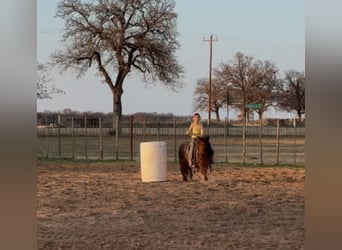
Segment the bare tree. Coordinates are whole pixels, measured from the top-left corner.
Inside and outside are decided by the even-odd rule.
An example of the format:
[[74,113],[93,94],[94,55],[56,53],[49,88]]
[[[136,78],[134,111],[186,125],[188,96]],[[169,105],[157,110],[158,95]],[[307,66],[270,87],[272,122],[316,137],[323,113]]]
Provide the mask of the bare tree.
[[65,92],[63,90],[53,87],[49,88],[48,83],[51,82],[51,78],[48,77],[48,70],[46,65],[39,63],[37,65],[37,98],[40,99],[51,99],[53,94],[61,94]]
[[278,91],[280,84],[280,80],[277,75],[278,70],[272,62],[268,61],[261,61],[259,60],[255,62],[254,66],[258,68],[255,77],[257,82],[248,95],[249,102],[256,104],[259,104],[259,107],[254,110],[259,114],[259,119],[262,120],[263,114],[269,107],[274,106],[277,98]]
[[[253,57],[247,56],[240,52],[237,52],[232,62],[230,63],[222,63],[215,72],[216,76],[224,82],[233,90],[241,93],[242,97],[242,101],[241,106],[243,117],[246,117],[246,114],[250,111],[246,104],[262,101],[262,96],[266,97],[265,93],[266,93],[267,88],[277,71],[275,65],[269,61],[255,61]],[[260,112],[263,112],[266,107],[265,105],[260,105]],[[265,101],[263,99],[263,104],[267,103]]]
[[302,118],[302,114],[305,114],[305,76],[304,72],[299,72],[294,70],[290,70],[286,72],[284,77],[282,86],[279,92],[278,99],[278,107],[289,112],[295,111],[300,121]]
[[[218,80],[219,79],[212,79],[211,103],[211,111],[214,112],[218,121],[220,120],[219,110],[223,107],[226,102],[226,85]],[[208,96],[209,90],[208,79],[203,78],[197,81],[197,85],[194,92],[195,99],[194,100],[194,110],[207,111],[208,107],[208,101],[209,103]]]
[[52,64],[60,67],[62,71],[72,69],[77,73],[77,77],[82,77],[95,61],[96,70],[110,89],[113,95],[113,116],[121,118],[122,114],[122,107],[121,98],[124,91],[123,86],[126,76],[133,70],[141,74],[144,82],[151,83],[159,80],[174,90],[181,85],[178,80],[183,76],[183,70],[176,58],[175,53],[179,46],[176,28],[177,15],[174,11],[175,1],[171,0],[96,0],[92,1],[70,0],[63,0],[58,4],[57,17],[64,19],[65,25],[63,40],[65,47],[52,55]]

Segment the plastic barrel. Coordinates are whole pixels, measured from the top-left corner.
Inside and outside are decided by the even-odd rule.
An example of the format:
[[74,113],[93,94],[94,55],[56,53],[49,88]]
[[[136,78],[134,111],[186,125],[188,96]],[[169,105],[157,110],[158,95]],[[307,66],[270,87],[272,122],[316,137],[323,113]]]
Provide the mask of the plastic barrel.
[[144,142],[140,144],[141,171],[142,182],[148,182],[167,181],[167,159],[166,142],[160,141],[155,141],[153,142]]

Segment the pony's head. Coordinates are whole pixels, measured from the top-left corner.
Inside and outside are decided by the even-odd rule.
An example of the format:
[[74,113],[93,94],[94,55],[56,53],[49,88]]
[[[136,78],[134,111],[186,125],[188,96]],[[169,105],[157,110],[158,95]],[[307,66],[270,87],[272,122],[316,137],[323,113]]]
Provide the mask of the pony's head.
[[196,148],[195,152],[196,156],[196,160],[200,169],[204,176],[204,179],[207,179],[206,175],[208,169],[211,170],[211,165],[213,161],[214,152],[212,148],[209,140],[209,136],[205,135],[207,136],[203,136],[197,137],[196,142]]
[[208,154],[213,156],[213,152],[214,153],[211,146],[209,138],[209,136],[207,135],[203,136],[201,136],[197,137],[197,144],[199,147],[199,148],[203,149],[202,152],[204,152]]

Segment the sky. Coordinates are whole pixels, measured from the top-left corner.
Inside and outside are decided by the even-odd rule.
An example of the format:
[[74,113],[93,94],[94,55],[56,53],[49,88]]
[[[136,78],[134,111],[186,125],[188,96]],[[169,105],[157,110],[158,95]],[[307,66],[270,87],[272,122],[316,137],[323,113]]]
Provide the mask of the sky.
[[[213,42],[212,53],[212,64],[213,68],[224,62],[230,62],[233,58],[235,53],[241,52],[256,59],[273,61],[281,72],[293,69],[299,71],[305,71],[305,21],[304,0],[289,0],[285,1],[263,0],[176,0],[175,11],[178,15],[177,24],[179,35],[178,39],[181,46],[177,53],[177,57],[185,72],[185,76],[182,80],[184,87],[174,92],[159,82],[153,85],[146,85],[134,72],[124,81],[124,92],[122,98],[123,114],[132,114],[138,112],[172,113],[176,115],[190,115],[194,112],[193,107],[193,94],[198,79],[209,77],[209,42],[203,41],[212,35],[218,40]],[[103,83],[101,76],[96,76],[96,71],[90,70],[83,78],[78,79],[70,73],[55,70],[49,74],[51,81],[48,85],[62,89],[66,93],[61,95],[53,95],[52,99],[37,100],[37,111],[62,111],[67,108],[77,111],[112,112],[113,97],[109,87]],[[61,38],[63,33],[64,21],[55,17],[58,0],[37,0],[37,61],[45,64],[49,59],[49,55],[62,47]],[[290,113],[275,111],[268,111],[264,116],[271,118],[289,118],[294,117],[294,113]],[[222,118],[227,113],[223,108],[220,113]],[[234,118],[234,112],[230,112],[230,118]],[[207,112],[200,112],[203,116],[207,116]],[[213,113],[211,118],[215,118]]]

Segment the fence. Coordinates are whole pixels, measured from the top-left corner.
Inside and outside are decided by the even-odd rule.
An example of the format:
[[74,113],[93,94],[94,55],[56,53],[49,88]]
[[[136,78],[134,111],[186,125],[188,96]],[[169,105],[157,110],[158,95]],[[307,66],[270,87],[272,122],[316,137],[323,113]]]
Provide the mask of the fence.
[[[189,141],[189,136],[185,135],[190,120],[174,118],[167,120],[137,118],[132,116],[119,122],[118,118],[112,128],[102,127],[102,121],[100,116],[94,123],[94,118],[89,122],[87,117],[64,119],[70,121],[67,126],[60,124],[56,126],[43,126],[37,127],[37,156],[48,158],[93,159],[105,160],[109,159],[120,160],[140,160],[140,143],[148,141],[165,141],[167,145],[167,157],[169,161],[178,161],[178,148],[181,143]],[[293,165],[305,165],[305,153],[304,149],[305,139],[305,127],[281,125],[278,119],[273,126],[257,124],[245,126],[234,125],[226,121],[222,122],[216,122],[209,128],[205,126],[205,133],[210,135],[210,141],[215,152],[214,161],[218,163],[223,162],[227,163],[266,164],[278,165],[282,164]]]

